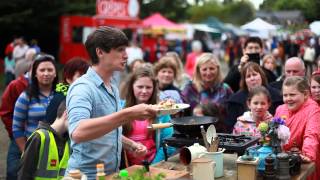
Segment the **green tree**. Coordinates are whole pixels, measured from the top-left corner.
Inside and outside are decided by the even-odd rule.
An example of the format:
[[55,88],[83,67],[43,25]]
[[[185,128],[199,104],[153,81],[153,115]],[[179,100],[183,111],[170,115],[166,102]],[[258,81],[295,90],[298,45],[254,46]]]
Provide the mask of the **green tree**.
[[[23,36],[28,40],[32,38],[38,39],[40,45],[43,51],[56,55],[58,51],[59,45],[59,20],[61,15],[68,14],[74,14],[91,15],[95,14],[95,0],[71,0],[57,1],[35,0],[11,0],[9,1],[0,1],[0,25],[1,23],[0,36],[2,41],[0,43],[0,48],[4,49],[5,44],[11,41],[14,35]],[[2,50],[1,54],[4,52]]]
[[301,10],[307,20],[311,22],[311,21],[315,20],[320,19],[320,11],[319,13],[320,5],[320,1],[318,0],[289,0],[291,1],[285,0],[264,0],[263,4],[260,7],[260,9],[267,10]]
[[186,11],[190,5],[186,0],[142,0],[141,8],[140,13],[140,18],[144,18],[156,12],[159,12],[166,17],[174,21],[182,21],[188,18],[187,17]]
[[246,1],[229,1],[222,4],[216,0],[212,0],[207,2],[202,5],[197,6],[193,6],[188,9],[188,13],[190,17],[190,21],[195,22],[200,22],[204,20],[208,17],[210,16],[214,16],[220,19],[221,21],[240,25],[252,19],[253,19],[255,11],[253,6],[250,2]]

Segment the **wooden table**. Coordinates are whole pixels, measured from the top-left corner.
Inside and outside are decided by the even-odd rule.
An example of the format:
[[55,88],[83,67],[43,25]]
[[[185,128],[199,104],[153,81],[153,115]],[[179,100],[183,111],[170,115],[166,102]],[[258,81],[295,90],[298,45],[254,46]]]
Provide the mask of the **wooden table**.
[[[160,172],[165,172],[165,173],[169,174],[169,176],[175,175],[179,175],[180,173],[176,171],[181,171],[181,174],[187,174],[181,178],[177,178],[177,180],[192,180],[192,178],[189,173],[185,173],[186,171],[190,171],[190,166],[185,166],[181,164],[179,159],[179,155],[178,154],[174,156],[173,156],[168,159],[168,161],[162,161],[156,164],[152,165],[151,169],[152,168],[158,168],[165,169]],[[237,154],[224,154],[224,176],[219,178],[215,178],[215,179],[220,180],[236,180],[237,178],[237,166],[236,162],[237,158]],[[304,180],[311,174],[315,171],[315,163],[309,163],[307,164],[302,164],[300,174],[291,177],[292,180]],[[106,175],[106,180],[111,180],[114,178],[112,178],[115,174],[107,176]],[[127,168],[130,172],[138,166],[132,166],[128,168]],[[159,173],[158,169],[151,170],[157,173],[155,174]],[[262,179],[262,177],[257,177],[258,180]],[[176,170],[174,171],[169,171],[171,170]]]
[[[237,154],[224,154],[224,176],[219,178],[215,178],[215,179],[220,180],[236,180],[237,178],[237,166],[236,162],[237,158]],[[178,154],[174,156],[169,158],[167,162],[163,161],[153,165],[155,167],[167,169],[179,170],[183,171],[187,170],[188,172],[190,169],[190,167],[182,165],[179,161],[179,159]],[[292,180],[303,180],[305,179],[311,174],[315,171],[315,163],[310,163],[306,164],[302,164],[300,174],[291,177]],[[188,175],[182,178],[179,178],[179,180],[191,180],[192,178]],[[262,179],[262,177],[258,177],[258,179]]]

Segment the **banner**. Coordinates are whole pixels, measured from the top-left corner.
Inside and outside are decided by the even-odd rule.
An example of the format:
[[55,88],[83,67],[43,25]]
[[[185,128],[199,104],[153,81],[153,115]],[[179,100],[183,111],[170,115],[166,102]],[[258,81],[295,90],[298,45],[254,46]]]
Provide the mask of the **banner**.
[[127,19],[138,18],[140,8],[138,0],[97,0],[96,3],[96,11],[97,15],[101,15],[117,19],[117,18],[122,19]]

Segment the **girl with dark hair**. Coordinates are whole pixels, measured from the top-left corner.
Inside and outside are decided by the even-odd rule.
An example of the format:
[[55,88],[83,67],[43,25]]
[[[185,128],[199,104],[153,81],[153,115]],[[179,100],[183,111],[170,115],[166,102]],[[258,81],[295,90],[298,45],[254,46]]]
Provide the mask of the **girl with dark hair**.
[[242,115],[248,109],[246,104],[249,92],[254,88],[258,86],[264,86],[269,92],[271,96],[271,105],[269,109],[270,113],[274,114],[275,110],[279,105],[283,104],[282,98],[279,91],[269,86],[268,85],[267,77],[261,67],[257,63],[251,62],[247,62],[241,70],[240,90],[234,94],[228,99],[227,104],[227,116],[225,120],[226,125],[228,126],[229,132],[232,132],[233,127],[236,122],[238,117]]
[[257,86],[259,87],[255,87],[250,91],[246,102],[249,109],[249,111],[244,112],[243,116],[238,117],[237,120],[236,124],[234,125],[233,134],[238,135],[255,136],[260,137],[261,135],[258,129],[259,124],[262,122],[266,122],[271,121],[273,117],[268,111],[269,108],[271,104],[271,99],[269,91],[264,87],[262,86]]
[[[132,152],[126,150],[126,153],[129,165],[141,164],[142,160],[147,159],[149,162],[154,163],[158,162],[164,159],[164,156],[162,146],[162,139],[170,137],[174,133],[172,128],[167,128],[160,130],[160,133],[156,133],[147,129],[148,126],[153,123],[165,123],[170,121],[170,115],[163,115],[165,116],[160,116],[155,119],[139,119],[131,121],[123,126],[123,134],[128,138],[134,141],[142,144],[147,147],[148,151],[144,157],[135,157]],[[126,103],[125,107],[130,107],[139,104],[143,103],[148,104],[157,104],[158,100],[158,89],[156,80],[153,73],[151,69],[144,67],[140,67],[130,75],[127,82],[125,87],[123,89],[122,93]],[[168,147],[168,151],[169,155],[175,152],[173,148]]]
[[22,93],[17,100],[15,105],[13,117],[13,135],[18,146],[21,152],[23,152],[26,140],[32,133],[37,127],[39,122],[45,120],[45,113],[48,105],[52,98],[54,94],[54,89],[58,81],[57,70],[55,64],[55,60],[53,56],[49,55],[40,55],[35,58],[32,68],[31,78],[31,82],[28,87],[27,90]]

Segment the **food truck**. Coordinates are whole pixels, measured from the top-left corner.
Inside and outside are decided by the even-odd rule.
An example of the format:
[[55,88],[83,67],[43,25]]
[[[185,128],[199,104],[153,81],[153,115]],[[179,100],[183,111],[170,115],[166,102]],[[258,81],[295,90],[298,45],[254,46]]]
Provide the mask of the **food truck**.
[[60,22],[60,46],[59,55],[60,63],[65,64],[69,60],[74,57],[81,57],[87,59],[89,59],[88,55],[84,46],[85,41],[87,36],[95,29],[99,26],[111,26],[119,28],[125,31],[132,31],[134,34],[141,25],[141,21],[138,16],[139,14],[140,6],[138,0],[96,0],[96,15],[94,16],[66,15],[61,17]]

